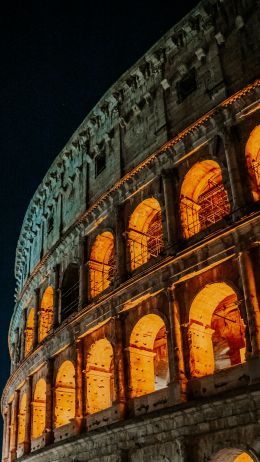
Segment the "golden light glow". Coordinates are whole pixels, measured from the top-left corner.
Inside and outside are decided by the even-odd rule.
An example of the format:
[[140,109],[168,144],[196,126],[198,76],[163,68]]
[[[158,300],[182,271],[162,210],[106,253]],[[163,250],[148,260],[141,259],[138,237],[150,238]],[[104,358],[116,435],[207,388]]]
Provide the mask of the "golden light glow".
[[18,421],[18,445],[23,443],[25,440],[25,424],[26,414],[27,398],[26,393],[23,393],[23,394],[20,400],[19,410]]
[[97,236],[93,244],[91,249],[90,262],[90,296],[94,297],[109,287],[114,279],[115,273],[114,248],[114,238],[112,232],[106,231],[101,234]]
[[253,129],[250,135],[246,144],[245,153],[249,174],[251,188],[254,200],[257,201],[260,199],[260,124]]
[[36,384],[33,398],[32,407],[32,438],[37,438],[41,436],[45,429],[46,411],[46,383],[44,379],[39,379]]
[[130,378],[131,396],[134,397],[150,393],[167,386],[168,378],[168,351],[165,325],[163,320],[160,316],[153,314],[148,314],[140,319],[135,325],[131,334],[129,351],[130,359]]
[[243,453],[234,459],[234,462],[253,462],[253,460],[248,454],[244,452],[245,453]]
[[25,355],[29,354],[29,353],[33,348],[34,327],[35,319],[35,309],[33,308],[31,308],[28,316],[26,324],[25,337]]
[[40,343],[46,336],[47,336],[52,326],[53,322],[53,296],[54,294],[53,289],[50,285],[45,291],[42,298],[40,310],[39,329],[39,333],[38,338]]
[[239,312],[237,297],[232,288],[225,283],[212,283],[204,287],[196,296],[191,306],[189,318],[189,330],[188,334],[190,347],[190,368],[192,376],[199,377],[212,374],[217,370],[241,363],[245,360],[245,327]]
[[128,242],[130,253],[131,270],[133,270],[144,264],[152,258],[157,256],[161,253],[163,246],[163,236],[162,225],[161,210],[159,202],[154,198],[150,198],[145,200],[140,204],[136,208],[132,214],[129,221],[128,238]]
[[54,424],[55,428],[68,424],[75,416],[75,369],[73,363],[67,360],[62,363],[59,369],[57,374],[55,386],[55,417]]
[[220,167],[217,162],[210,160],[206,160],[201,162],[197,162],[189,171],[185,177],[181,188],[180,205],[180,214],[184,238],[189,238],[197,233],[201,230],[210,226],[221,219],[230,212],[230,206],[227,194],[222,182],[222,175]]
[[91,346],[90,351],[87,357],[86,373],[87,381],[87,413],[91,414],[102,410],[111,407],[114,398],[114,375],[113,352],[112,346],[108,340],[105,338],[96,342]]

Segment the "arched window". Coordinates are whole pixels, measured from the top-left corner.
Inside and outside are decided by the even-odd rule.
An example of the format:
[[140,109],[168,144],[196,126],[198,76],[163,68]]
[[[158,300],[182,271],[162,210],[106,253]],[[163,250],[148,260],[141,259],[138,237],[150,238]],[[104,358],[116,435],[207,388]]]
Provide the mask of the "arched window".
[[89,266],[90,276],[90,296],[94,297],[109,287],[114,279],[115,273],[114,245],[114,238],[112,232],[106,231],[101,234],[97,236],[92,246],[91,250]]
[[42,298],[41,303],[40,311],[39,328],[39,342],[41,342],[48,334],[52,326],[53,322],[53,289],[50,285],[45,291]]
[[254,462],[254,461],[250,455],[246,452],[245,453],[242,449],[232,448],[227,448],[219,451],[211,460],[211,462]]
[[195,298],[191,306],[189,318],[190,367],[192,376],[199,377],[211,374],[218,370],[226,368],[240,363],[245,360],[245,327],[239,311],[237,297],[233,289],[227,284],[222,282],[209,284],[200,291]]
[[40,437],[43,433],[45,429],[46,413],[46,383],[44,379],[39,379],[36,384],[34,393],[33,397],[32,410],[32,438],[36,438]]
[[168,382],[168,351],[165,325],[163,319],[159,316],[155,314],[148,314],[140,319],[135,325],[131,334],[129,351],[130,357],[130,384],[132,397],[144,395],[166,387]]
[[254,200],[257,201],[260,199],[260,124],[253,129],[250,135],[246,144],[245,153],[249,174],[251,188]]
[[97,341],[91,347],[87,357],[86,373],[87,381],[87,413],[91,414],[102,410],[111,407],[112,403],[115,398],[114,385],[114,375],[113,352],[112,346],[108,340],[104,338]]
[[34,331],[35,315],[35,309],[33,308],[31,308],[29,312],[29,313],[26,324],[25,337],[25,355],[29,354],[29,353],[33,348]]
[[57,374],[55,386],[55,419],[54,424],[55,428],[68,424],[75,416],[75,369],[73,363],[67,360],[62,363],[59,369]]
[[77,310],[79,302],[79,267],[75,264],[70,264],[65,271],[62,282],[61,295],[61,319],[62,321],[75,311]]
[[187,239],[204,229],[210,226],[220,220],[230,212],[230,206],[227,193],[222,182],[222,174],[219,165],[214,160],[206,160],[197,163],[189,170],[185,177],[181,188],[180,205],[180,213],[183,233],[183,237]]
[[128,236],[128,242],[130,254],[130,262],[131,270],[135,269],[149,261],[150,259],[158,256],[161,252],[163,248],[163,241],[162,218],[160,204],[155,198],[148,198],[138,205],[132,214],[129,221]]
[[19,406],[18,425],[18,445],[22,444],[25,440],[25,426],[26,416],[27,398],[26,393],[23,393],[22,397],[21,397]]

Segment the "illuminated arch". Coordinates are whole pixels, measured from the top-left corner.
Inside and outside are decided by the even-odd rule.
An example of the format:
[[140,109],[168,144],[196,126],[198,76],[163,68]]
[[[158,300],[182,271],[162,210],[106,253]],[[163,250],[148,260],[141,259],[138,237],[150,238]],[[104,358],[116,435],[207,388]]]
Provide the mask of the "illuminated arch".
[[129,355],[130,359],[130,384],[132,397],[140,396],[150,393],[167,386],[168,378],[168,352],[165,323],[162,318],[155,314],[149,314],[144,316],[135,324],[130,337]]
[[160,254],[163,248],[163,236],[162,223],[161,208],[159,202],[154,198],[148,198],[138,205],[132,214],[129,221],[128,238],[128,242],[130,253],[130,262],[131,270],[135,269],[149,261],[151,258],[156,257]]
[[232,448],[227,448],[219,451],[211,460],[211,462],[254,462],[255,460],[248,453],[243,451],[242,449]]
[[90,260],[90,296],[94,297],[109,287],[111,284],[115,275],[114,245],[114,237],[112,233],[108,231],[106,231],[101,234],[97,236],[93,244],[91,249]]
[[187,173],[182,184],[180,200],[180,214],[184,238],[189,238],[205,228],[207,228],[221,219],[230,212],[230,206],[227,193],[222,182],[222,175],[220,167],[217,162],[210,160],[206,160],[201,162],[197,162]]
[[190,368],[192,376],[199,377],[211,374],[218,370],[243,362],[245,359],[245,327],[239,312],[237,296],[232,288],[224,282],[207,284],[197,295],[193,301],[190,309],[189,320],[189,329],[188,333],[190,346]]
[[53,289],[50,285],[44,292],[41,302],[40,312],[39,327],[39,342],[41,342],[48,334],[52,326],[53,322],[53,307],[54,293]]
[[35,313],[35,309],[33,308],[31,308],[28,316],[26,324],[25,337],[25,355],[29,354],[29,353],[33,348],[34,333]]
[[105,338],[97,341],[91,347],[87,359],[87,364],[86,368],[87,372],[86,376],[87,378],[87,413],[91,414],[102,410],[111,407],[113,401],[115,397],[114,386],[114,375],[113,352],[112,344]]
[[59,369],[57,374],[55,386],[55,419],[54,424],[55,428],[57,428],[67,424],[75,417],[75,369],[73,363],[67,360],[62,363]]
[[257,125],[250,134],[250,135],[246,144],[245,150],[245,154],[249,173],[250,183],[251,188],[254,200],[257,201],[260,199],[260,125]]
[[32,410],[32,438],[36,438],[40,437],[43,433],[45,429],[46,415],[46,381],[42,378],[37,381],[33,397]]
[[26,419],[27,401],[27,397],[26,393],[23,393],[22,397],[21,397],[19,406],[18,425],[18,445],[22,444],[25,440],[25,431]]

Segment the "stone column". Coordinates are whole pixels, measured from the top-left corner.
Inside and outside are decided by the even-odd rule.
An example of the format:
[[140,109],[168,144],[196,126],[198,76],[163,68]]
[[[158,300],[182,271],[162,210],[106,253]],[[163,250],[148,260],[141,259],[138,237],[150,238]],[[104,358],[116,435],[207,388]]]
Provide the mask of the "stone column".
[[37,346],[38,342],[38,330],[40,311],[40,292],[38,288],[36,289],[35,290],[35,312],[34,321],[33,340],[33,348],[35,348]]
[[124,282],[127,276],[126,258],[127,244],[126,239],[124,235],[125,229],[123,213],[123,209],[119,204],[115,210],[116,233],[115,240],[115,250],[116,258],[117,274],[116,278],[119,285]]
[[53,386],[53,360],[52,358],[48,358],[46,362],[47,373],[46,374],[46,399],[45,422],[45,444],[47,445],[53,442],[53,401],[54,403],[53,394],[54,393]]
[[3,441],[2,454],[2,458],[3,462],[6,462],[7,460],[6,456],[7,448],[7,442],[8,424],[8,409],[4,411],[3,418]]
[[24,454],[28,454],[30,453],[31,439],[31,412],[32,392],[32,378],[30,375],[26,380],[26,390],[27,394],[26,407],[25,428],[24,450]]
[[14,394],[14,398],[12,404],[11,429],[10,427],[10,451],[9,458],[10,462],[13,462],[17,457],[16,451],[17,449],[18,429],[18,420],[19,404],[19,400],[20,390],[16,390]]
[[162,175],[164,194],[165,205],[166,217],[166,221],[168,241],[168,254],[171,254],[175,252],[178,241],[178,223],[177,219],[178,213],[176,210],[175,199],[175,193],[173,183],[173,172],[170,170],[163,170]]
[[3,443],[3,462],[8,462],[9,458],[10,442],[10,435],[11,423],[12,407],[12,403],[8,403],[6,415],[5,428]]
[[252,351],[252,356],[258,356],[260,353],[260,313],[258,300],[257,298],[256,285],[253,267],[250,254],[248,251],[243,251],[239,253],[239,265],[240,271],[243,287],[247,316],[248,327],[250,336]]
[[83,346],[83,340],[79,338],[76,342],[76,356],[75,379],[75,388],[76,386],[75,395],[75,419],[77,427],[78,432],[80,432],[82,428],[83,424]]
[[87,305],[88,297],[88,266],[86,260],[86,241],[87,240],[83,239],[80,243],[80,258],[79,279],[79,311]]
[[122,334],[122,328],[121,323],[119,317],[115,317],[114,320],[115,338],[114,361],[114,376],[116,396],[116,401],[118,402],[120,410],[120,415],[123,416],[125,411],[126,399],[126,386],[124,370],[124,356]]
[[54,310],[53,327],[54,329],[58,327],[60,320],[60,266],[58,263],[54,268],[55,275],[54,290]]

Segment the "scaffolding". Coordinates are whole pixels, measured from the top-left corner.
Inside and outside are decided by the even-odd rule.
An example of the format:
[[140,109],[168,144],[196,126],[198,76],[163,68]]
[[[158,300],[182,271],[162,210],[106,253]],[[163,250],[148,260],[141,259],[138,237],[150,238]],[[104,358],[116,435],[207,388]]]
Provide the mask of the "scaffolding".
[[164,247],[163,241],[162,218],[161,211],[158,211],[151,221],[148,228],[147,232],[143,232],[139,230],[135,229],[129,228],[128,233],[128,243],[130,250],[131,268],[134,269],[142,265],[150,260],[150,259],[158,257],[162,251]]
[[91,297],[95,297],[106,289],[111,285],[115,278],[116,274],[116,268],[114,256],[112,251],[107,263],[98,261],[93,259],[89,260],[90,272],[90,277]]
[[208,179],[208,187],[206,191],[199,195],[197,202],[195,202],[189,198],[185,197],[182,198],[182,205],[185,214],[182,220],[183,224],[184,232],[186,238],[190,237],[202,230],[207,228],[219,221],[230,212],[230,206],[227,193],[222,183],[218,183],[214,178]]

